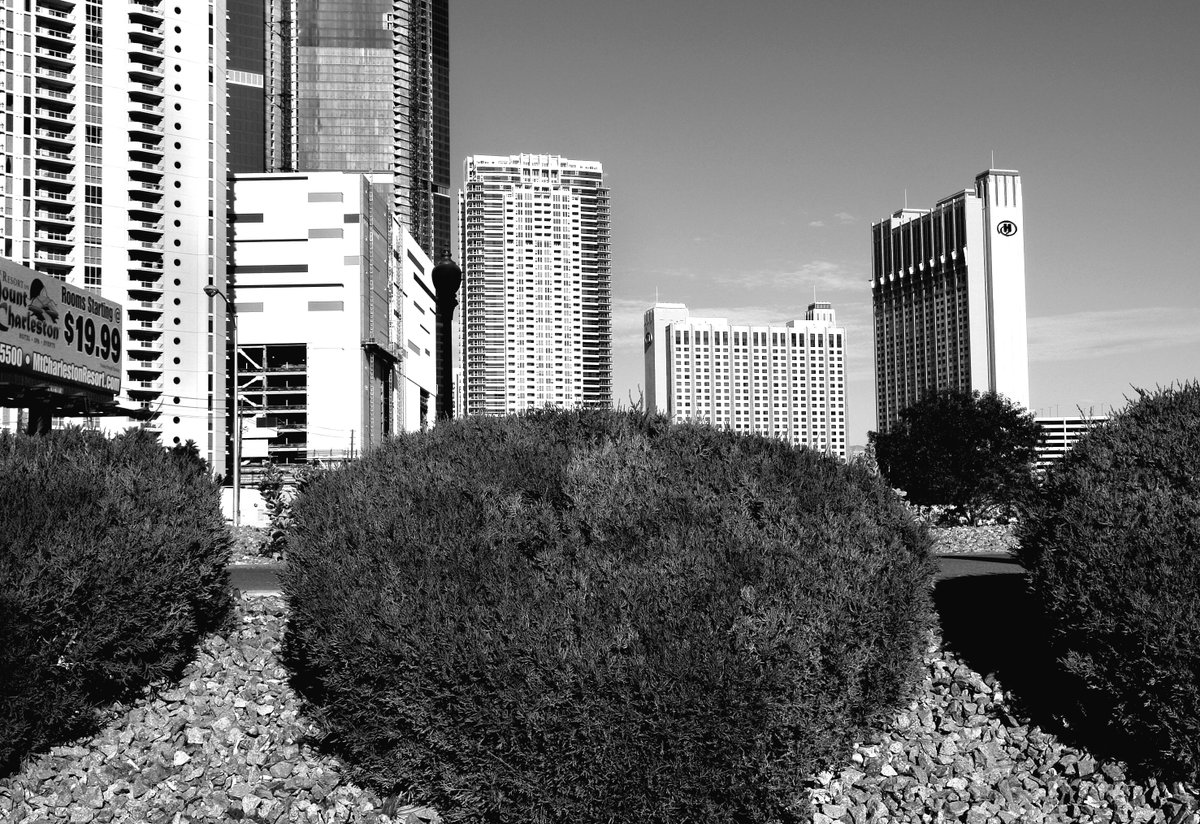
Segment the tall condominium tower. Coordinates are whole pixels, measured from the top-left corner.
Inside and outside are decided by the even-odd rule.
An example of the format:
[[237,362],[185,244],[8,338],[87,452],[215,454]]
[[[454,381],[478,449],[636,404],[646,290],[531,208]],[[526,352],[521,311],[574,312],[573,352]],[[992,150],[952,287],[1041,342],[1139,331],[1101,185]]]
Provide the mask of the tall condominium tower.
[[828,302],[811,303],[804,319],[777,325],[732,325],[724,318],[691,317],[684,304],[656,303],[644,316],[644,357],[647,412],[665,414],[673,420],[706,423],[741,433],[767,435],[846,458],[845,328],[836,325],[835,312]]
[[214,467],[223,463],[225,306],[205,296],[203,287],[223,281],[225,270],[226,0],[30,0],[8,4],[0,24],[5,45],[5,115],[0,127],[6,162],[2,174],[3,256],[116,301],[123,306],[124,369],[122,402],[161,412],[155,423],[167,445],[192,440]]
[[978,174],[973,187],[940,200],[932,209],[903,209],[872,226],[873,254],[872,286],[874,313],[877,416],[879,431],[886,431],[898,418],[900,411],[928,393],[946,389],[994,391],[1023,406],[1029,407],[1025,288],[1023,205],[1019,172],[993,169]]
[[392,174],[394,212],[426,252],[434,258],[450,248],[449,67],[448,0],[230,0],[230,116],[231,169],[236,172],[325,171]]
[[464,190],[459,193],[463,292],[461,318],[465,414],[504,414],[546,406],[569,408],[607,408],[612,404],[609,194],[599,162],[569,160],[556,155],[468,156],[464,165]]

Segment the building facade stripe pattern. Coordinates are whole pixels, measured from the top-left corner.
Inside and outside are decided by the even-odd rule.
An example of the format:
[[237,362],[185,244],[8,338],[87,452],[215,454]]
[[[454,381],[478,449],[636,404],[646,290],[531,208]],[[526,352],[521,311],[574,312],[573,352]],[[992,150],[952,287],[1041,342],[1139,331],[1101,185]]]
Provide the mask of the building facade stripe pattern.
[[[35,0],[25,3],[7,2],[3,22],[6,118],[0,132],[9,161],[2,177],[3,256],[122,304],[124,312],[124,369],[121,405],[139,405],[161,413],[149,426],[160,431],[166,444],[193,441],[212,466],[223,465],[225,305],[204,295],[204,285],[221,284],[225,269],[226,91],[225,0]],[[123,429],[120,419],[107,425]]]
[[877,421],[880,432],[895,424],[902,410],[926,395],[943,389],[993,391],[1028,409],[1029,397],[1025,286],[1023,201],[1020,175],[1017,171],[990,169],[977,175],[974,187],[940,200],[932,209],[905,208],[872,226],[872,279],[875,349]]
[[608,408],[612,405],[609,195],[600,162],[571,160],[553,155],[524,154],[507,156],[471,156],[464,163],[464,188],[460,193],[461,258],[464,278],[460,327],[464,414],[500,415],[549,406],[561,408]]
[[809,306],[805,319],[780,324],[744,325],[730,324],[727,319],[692,317],[684,304],[657,303],[644,314],[644,355],[647,410],[677,421],[708,424],[743,434],[762,434],[846,459],[845,328],[837,325],[832,304],[817,301]]

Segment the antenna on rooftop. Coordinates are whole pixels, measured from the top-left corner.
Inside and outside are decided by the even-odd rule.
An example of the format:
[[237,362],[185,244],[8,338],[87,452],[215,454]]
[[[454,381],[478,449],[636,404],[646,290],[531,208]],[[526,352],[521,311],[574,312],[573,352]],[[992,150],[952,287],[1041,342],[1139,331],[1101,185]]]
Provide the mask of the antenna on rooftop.
[[995,149],[991,150],[991,164],[989,168],[994,169],[995,167],[994,150]]
[[907,211],[908,205],[907,190],[905,187],[904,192],[904,207]]

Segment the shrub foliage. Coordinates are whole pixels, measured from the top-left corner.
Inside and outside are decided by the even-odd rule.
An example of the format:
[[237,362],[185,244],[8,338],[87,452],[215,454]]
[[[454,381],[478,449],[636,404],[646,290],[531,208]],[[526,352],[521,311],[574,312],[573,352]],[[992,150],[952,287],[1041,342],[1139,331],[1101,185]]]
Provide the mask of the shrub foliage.
[[1031,489],[1031,468],[1036,456],[1039,429],[1033,416],[997,393],[945,391],[931,394],[901,412],[899,422],[890,432],[869,434],[881,472],[890,483],[906,491],[909,501],[919,506],[946,505],[955,507],[973,524],[998,508],[1020,501]]
[[291,608],[284,650],[301,688],[334,741],[365,780],[385,794],[409,793],[436,804],[448,821],[797,821],[802,777],[840,754],[850,735],[899,702],[912,686],[931,619],[929,540],[882,482],[861,470],[780,443],[619,412],[538,413],[520,417],[443,422],[430,433],[405,435],[355,464],[327,473],[295,500],[283,587]]
[[198,638],[223,620],[232,606],[227,571],[230,538],[219,508],[219,491],[196,458],[185,450],[164,451],[152,434],[137,429],[112,439],[76,428],[37,438],[0,433],[0,535],[4,544],[0,554],[0,771],[10,772],[28,752],[93,730],[97,708],[158,678],[176,673],[193,655]]
[[1030,586],[1044,615],[1049,641],[1077,691],[1067,721],[1113,746],[1115,753],[1150,770],[1200,780],[1200,460],[1200,384],[1194,383],[1139,395],[1139,399],[1104,425],[1093,430],[1047,475],[1040,499],[1030,506],[1018,530],[1020,559],[1029,572]]

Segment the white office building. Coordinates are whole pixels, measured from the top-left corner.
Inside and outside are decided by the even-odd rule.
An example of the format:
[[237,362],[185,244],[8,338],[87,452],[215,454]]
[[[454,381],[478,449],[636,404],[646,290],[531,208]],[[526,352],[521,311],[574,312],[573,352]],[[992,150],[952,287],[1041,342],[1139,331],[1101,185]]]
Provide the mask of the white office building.
[[[225,3],[221,0],[9,0],[0,19],[0,40],[3,44],[5,117],[0,122],[5,161],[0,178],[0,218],[3,228],[1,256],[98,293],[124,307],[122,406],[142,406],[161,413],[150,426],[161,431],[165,445],[192,440],[215,467],[224,463],[225,423],[223,395],[226,307],[205,297],[205,285],[223,285],[226,243]],[[118,419],[109,426],[124,428],[128,422]]]
[[1028,409],[1029,391],[1026,323],[1023,200],[1019,172],[991,169],[977,175],[974,186],[940,200],[932,209],[902,209],[872,227],[873,292],[877,415],[879,431],[885,431],[898,420],[900,411],[930,393],[946,389],[993,391]]
[[609,196],[600,162],[568,160],[557,155],[472,156],[464,162],[464,191],[460,191],[460,226],[463,281],[460,316],[464,406],[457,407],[467,414],[500,415],[549,406],[561,408],[608,408],[612,402],[610,250],[609,245]]
[[393,215],[391,174],[318,173],[237,174],[232,182],[230,280],[237,307],[238,398],[248,443],[266,439],[266,458],[276,463],[340,460],[365,452],[391,434],[433,425],[436,406],[435,345],[435,302],[430,259]]
[[734,325],[723,318],[692,317],[684,304],[656,303],[644,315],[645,406],[650,413],[662,413],[674,421],[705,423],[744,434],[762,434],[846,458],[845,328],[837,325],[832,304],[817,301],[809,306],[805,318],[780,324]]

